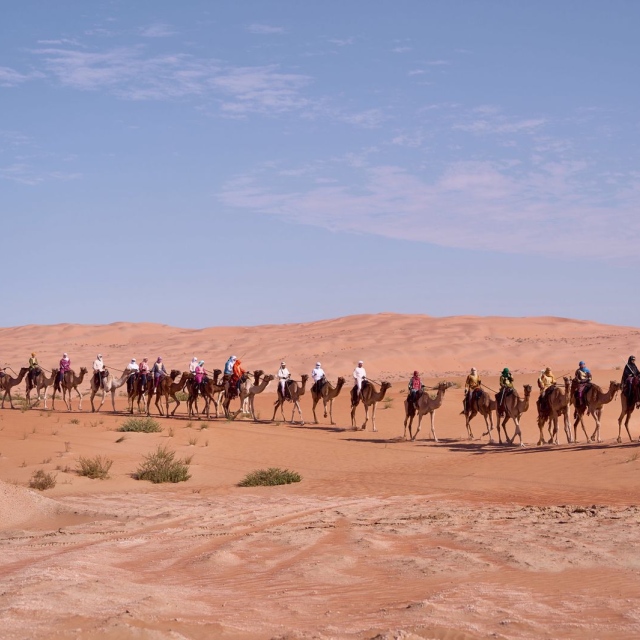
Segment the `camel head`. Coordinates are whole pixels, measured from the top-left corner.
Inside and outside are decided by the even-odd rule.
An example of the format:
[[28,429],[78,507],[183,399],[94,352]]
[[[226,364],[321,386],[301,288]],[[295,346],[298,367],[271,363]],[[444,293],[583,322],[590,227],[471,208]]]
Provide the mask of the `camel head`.
[[622,386],[623,385],[619,382],[615,381],[610,381],[610,394],[611,392],[614,396],[621,390]]
[[524,385],[524,394],[525,398],[527,398],[529,397],[531,393],[532,387],[531,385]]
[[80,374],[82,375],[86,375],[88,373],[88,369],[85,367],[81,367],[80,370]]
[[301,377],[302,382],[304,383],[308,380],[309,376],[308,374],[303,374]]
[[381,389],[383,390],[387,390],[391,388],[392,386],[392,384],[391,383],[387,381],[383,381],[381,385]]
[[275,376],[271,374],[269,374],[263,378],[263,380],[267,380],[269,382],[273,381],[275,378]]
[[342,386],[344,385],[346,381],[344,377],[339,377],[337,380],[337,384],[338,386]]
[[169,376],[174,382],[176,378],[181,373],[180,370],[174,369],[173,368],[170,372],[170,376]]

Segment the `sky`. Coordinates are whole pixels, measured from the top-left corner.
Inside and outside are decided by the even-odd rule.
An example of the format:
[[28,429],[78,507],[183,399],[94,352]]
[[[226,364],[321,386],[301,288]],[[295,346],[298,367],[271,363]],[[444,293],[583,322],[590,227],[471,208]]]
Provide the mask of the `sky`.
[[640,3],[629,1],[504,2],[396,0],[250,1],[25,1],[3,4],[0,26],[0,251],[5,271],[0,325],[144,321],[191,327],[301,322],[360,313],[396,312],[436,315],[553,315],[640,327],[638,284],[640,225],[640,88],[638,83]]

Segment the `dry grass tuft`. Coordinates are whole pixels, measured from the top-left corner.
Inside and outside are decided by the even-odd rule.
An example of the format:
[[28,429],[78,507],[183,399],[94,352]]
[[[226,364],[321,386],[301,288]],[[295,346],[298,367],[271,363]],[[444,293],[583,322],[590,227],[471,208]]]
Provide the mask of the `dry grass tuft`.
[[239,487],[260,486],[273,486],[300,482],[302,478],[298,473],[287,469],[283,470],[276,468],[270,468],[265,470],[258,470],[248,474],[238,485]]
[[176,452],[168,449],[162,446],[158,446],[155,452],[146,455],[142,463],[138,468],[134,476],[137,480],[147,480],[153,483],[161,483],[168,482],[175,483],[185,481],[191,477],[189,473],[189,466],[191,462],[191,457],[183,459],[176,459]]
[[105,479],[109,477],[109,471],[114,461],[102,455],[97,455],[92,458],[88,458],[81,456],[78,460],[78,467],[76,470],[79,475],[88,477],[92,479]]
[[38,469],[33,473],[29,482],[29,487],[35,489],[42,491],[56,486],[56,482],[57,474],[46,473],[43,469]]

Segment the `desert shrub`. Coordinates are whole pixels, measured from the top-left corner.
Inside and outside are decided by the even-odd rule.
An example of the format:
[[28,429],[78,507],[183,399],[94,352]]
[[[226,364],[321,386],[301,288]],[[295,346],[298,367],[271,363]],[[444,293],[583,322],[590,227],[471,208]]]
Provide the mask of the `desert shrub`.
[[148,417],[141,418],[130,418],[126,420],[118,430],[122,432],[145,432],[143,433],[161,432],[162,428],[159,423],[155,419]]
[[78,460],[78,467],[76,470],[79,475],[88,477],[92,479],[105,479],[109,477],[109,471],[114,461],[102,455],[97,455],[92,458],[88,458],[81,456]]
[[255,486],[272,486],[300,482],[302,478],[298,473],[287,469],[283,470],[276,468],[268,468],[255,471],[248,474],[238,485],[242,487]]
[[42,491],[51,488],[55,487],[56,483],[57,474],[53,474],[46,472],[42,469],[38,469],[33,473],[29,482],[29,487],[35,489]]
[[189,466],[191,462],[191,457],[183,459],[176,459],[176,452],[162,446],[158,446],[156,451],[145,456],[143,461],[133,476],[139,480],[147,480],[153,483],[159,483],[170,482],[175,483],[188,480],[191,477],[189,473]]

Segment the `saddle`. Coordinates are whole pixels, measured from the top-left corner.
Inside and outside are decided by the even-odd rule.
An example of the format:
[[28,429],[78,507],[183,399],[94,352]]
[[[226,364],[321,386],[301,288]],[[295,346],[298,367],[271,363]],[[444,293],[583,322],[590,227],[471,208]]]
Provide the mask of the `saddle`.
[[327,382],[326,378],[323,377],[323,378],[314,383],[313,387],[312,388],[312,392],[316,393],[320,395],[322,393],[322,389],[323,389]]
[[287,380],[285,381],[284,390],[284,399],[288,401],[292,401],[291,391],[290,390],[290,385],[294,383],[293,382],[292,380]]

